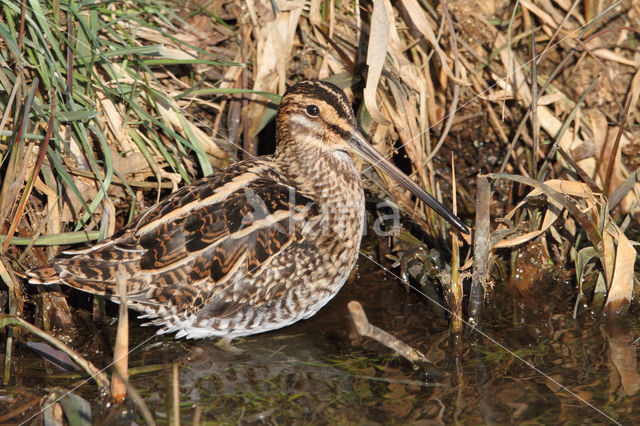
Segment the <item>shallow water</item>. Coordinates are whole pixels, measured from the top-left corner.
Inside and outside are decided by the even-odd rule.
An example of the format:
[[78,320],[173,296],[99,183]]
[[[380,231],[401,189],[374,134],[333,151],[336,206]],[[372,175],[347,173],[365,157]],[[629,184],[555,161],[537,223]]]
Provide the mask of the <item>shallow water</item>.
[[[177,341],[170,337],[153,336],[154,328],[139,327],[139,322],[132,322],[130,368],[145,367],[153,371],[132,375],[131,380],[159,421],[170,415],[172,363],[179,362],[180,412],[183,423],[190,424],[197,415],[203,422],[288,424],[293,422],[422,423],[636,423],[640,418],[638,395],[637,344],[632,342],[640,333],[637,320],[606,324],[585,311],[572,320],[573,289],[557,285],[539,300],[516,299],[498,291],[484,311],[482,332],[460,338],[457,352],[442,310],[415,291],[408,292],[398,280],[362,258],[357,276],[323,309],[313,318],[278,331],[254,336],[234,342],[235,351],[220,348],[214,341]],[[6,391],[27,389],[38,395],[46,394],[45,387],[71,388],[82,383],[23,348],[18,348],[12,381]],[[360,300],[371,322],[426,354],[431,364],[418,369],[375,341],[357,336],[345,305],[351,300]],[[141,419],[129,403],[115,407],[103,405],[93,384],[85,383],[74,392],[92,402],[94,417],[111,424]],[[101,336],[86,334],[74,346],[99,366],[107,365],[110,357],[101,349],[111,343],[100,341]],[[110,342],[115,334],[114,324],[97,333]]]

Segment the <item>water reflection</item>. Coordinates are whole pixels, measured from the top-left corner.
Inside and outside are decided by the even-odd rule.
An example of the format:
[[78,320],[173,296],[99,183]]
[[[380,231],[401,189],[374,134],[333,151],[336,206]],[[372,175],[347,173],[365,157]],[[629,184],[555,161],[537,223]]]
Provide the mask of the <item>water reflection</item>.
[[[571,422],[631,422],[640,418],[640,411],[632,398],[639,386],[636,345],[632,343],[639,330],[637,321],[600,323],[586,313],[576,321],[571,319],[571,302],[562,291],[548,293],[546,302],[528,306],[507,295],[496,297],[485,311],[483,332],[490,338],[477,334],[460,339],[460,357],[455,356],[455,341],[448,334],[447,323],[441,312],[414,292],[406,292],[395,280],[385,280],[382,272],[361,270],[359,281],[348,284],[336,299],[314,318],[278,332],[255,336],[236,344],[244,353],[236,354],[217,349],[212,342],[196,342],[198,355],[181,372],[181,388],[187,402],[205,407],[202,418],[259,420],[269,422],[314,421],[349,422],[508,423],[530,421],[546,423]],[[388,349],[369,339],[359,337],[351,328],[346,305],[352,298],[361,301],[372,323],[392,333],[426,354],[431,363],[426,370],[416,370],[404,360],[393,356]]]
[[[265,423],[335,422],[340,423],[512,423],[517,422],[564,423],[639,422],[640,408],[636,403],[640,380],[636,339],[640,333],[635,311],[625,320],[616,319],[603,322],[585,310],[573,321],[571,289],[550,286],[542,298],[529,299],[496,293],[484,311],[482,334],[475,333],[456,342],[448,333],[447,319],[433,303],[362,261],[357,281],[349,282],[334,300],[315,317],[279,331],[253,336],[235,343],[236,352],[220,348],[214,341],[177,341],[170,337],[156,337],[151,328],[132,327],[132,345],[151,339],[131,354],[131,368],[148,368],[130,378],[159,420],[169,415],[171,388],[170,363],[180,362],[181,418],[189,424],[197,408],[203,421]],[[371,322],[426,354],[431,364],[419,370],[375,342],[354,333],[346,305],[351,300],[360,300]],[[14,366],[21,385],[44,394],[44,386],[71,387],[78,382],[25,350],[25,357],[16,357]],[[108,365],[111,356],[88,343],[83,350],[98,365]],[[101,407],[93,385],[86,383],[75,392]],[[103,330],[110,340],[115,334],[115,325]],[[120,410],[133,409],[125,405]]]

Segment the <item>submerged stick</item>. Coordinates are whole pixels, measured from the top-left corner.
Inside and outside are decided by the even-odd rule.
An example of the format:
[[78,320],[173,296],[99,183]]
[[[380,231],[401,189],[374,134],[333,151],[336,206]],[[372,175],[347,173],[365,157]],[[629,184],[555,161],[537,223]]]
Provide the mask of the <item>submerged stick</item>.
[[362,336],[370,337],[391,349],[412,363],[424,363],[428,362],[426,358],[422,353],[383,330],[369,323],[365,313],[360,303],[356,301],[349,301],[348,308],[350,312],[358,333]]

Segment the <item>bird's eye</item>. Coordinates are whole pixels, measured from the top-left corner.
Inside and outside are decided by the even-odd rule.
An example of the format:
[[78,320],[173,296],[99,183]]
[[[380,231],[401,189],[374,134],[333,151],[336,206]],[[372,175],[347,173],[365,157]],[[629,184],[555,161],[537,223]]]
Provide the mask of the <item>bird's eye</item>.
[[315,117],[319,116],[320,112],[319,107],[316,105],[315,105],[311,104],[313,105],[308,105],[306,108],[306,112],[309,116],[314,117]]

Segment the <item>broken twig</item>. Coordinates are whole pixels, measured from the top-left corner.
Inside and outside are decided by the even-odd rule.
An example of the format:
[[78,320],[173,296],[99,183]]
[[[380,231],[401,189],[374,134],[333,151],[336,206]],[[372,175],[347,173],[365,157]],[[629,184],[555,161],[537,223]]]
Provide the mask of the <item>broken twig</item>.
[[426,358],[422,353],[381,329],[369,323],[365,313],[360,303],[356,301],[352,301],[348,303],[348,307],[359,335],[369,337],[377,341],[391,349],[412,363],[424,363],[428,362]]

